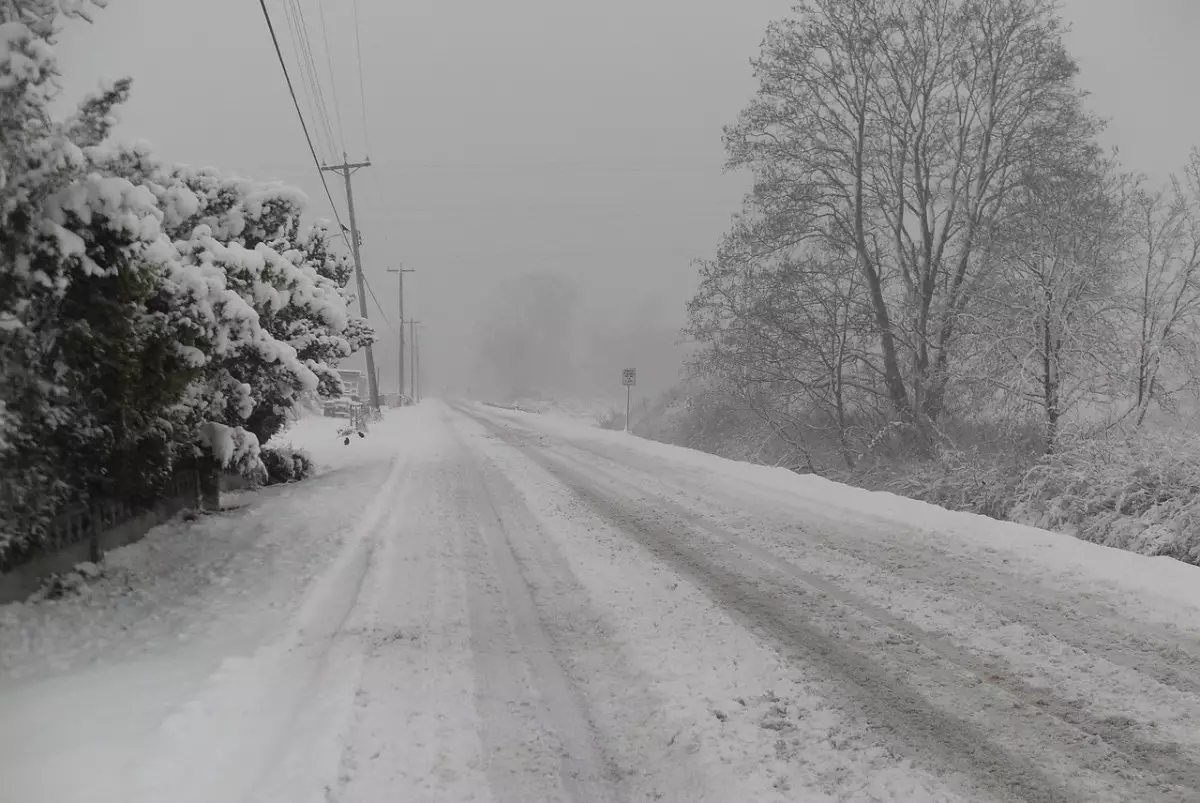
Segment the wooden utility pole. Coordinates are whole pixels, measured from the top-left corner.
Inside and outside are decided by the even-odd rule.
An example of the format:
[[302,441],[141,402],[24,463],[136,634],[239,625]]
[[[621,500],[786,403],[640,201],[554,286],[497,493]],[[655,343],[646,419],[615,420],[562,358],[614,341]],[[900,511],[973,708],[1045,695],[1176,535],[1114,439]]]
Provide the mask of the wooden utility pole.
[[415,272],[415,269],[405,269],[402,262],[399,268],[388,268],[388,273],[397,273],[399,281],[398,303],[399,307],[399,318],[398,341],[399,346],[398,367],[398,376],[399,392],[402,400],[404,395],[405,381],[404,375],[405,371],[404,296],[403,286],[404,282],[404,274]]
[[[320,170],[338,173],[344,179],[347,198],[353,258],[355,264],[360,315],[364,319],[368,319],[365,282],[361,263],[360,244],[353,199],[351,177],[353,173],[362,168],[370,166],[370,162],[349,163],[343,153],[344,162],[339,165],[321,165]],[[372,347],[369,343],[365,348],[370,399],[372,408],[378,409],[380,405],[379,401],[378,384]]]
[[417,357],[416,328],[421,322],[420,321],[410,320],[410,387],[413,393],[414,402],[419,401],[417,390]]

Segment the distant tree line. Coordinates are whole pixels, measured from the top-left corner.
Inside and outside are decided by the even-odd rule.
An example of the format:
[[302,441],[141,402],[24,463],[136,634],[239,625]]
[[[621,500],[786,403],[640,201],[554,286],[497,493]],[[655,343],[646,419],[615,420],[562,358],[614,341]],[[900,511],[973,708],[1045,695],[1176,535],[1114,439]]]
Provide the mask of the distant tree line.
[[679,381],[680,358],[678,324],[662,322],[663,299],[626,290],[626,304],[597,299],[600,294],[591,286],[558,272],[531,272],[501,279],[487,296],[486,302],[476,314],[477,328],[471,333],[474,349],[471,382],[473,391],[500,402],[544,396],[571,400],[624,398],[620,371],[626,367],[639,368],[639,388],[660,391]]

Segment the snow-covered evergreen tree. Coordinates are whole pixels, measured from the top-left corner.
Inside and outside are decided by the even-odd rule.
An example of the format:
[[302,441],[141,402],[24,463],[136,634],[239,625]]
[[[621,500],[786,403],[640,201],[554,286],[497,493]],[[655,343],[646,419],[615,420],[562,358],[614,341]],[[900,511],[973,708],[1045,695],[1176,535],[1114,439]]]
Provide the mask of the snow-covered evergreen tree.
[[86,99],[75,115],[64,121],[52,121],[47,109],[57,90],[57,68],[53,51],[55,3],[0,4],[0,408],[4,412],[0,433],[0,548],[36,539],[52,513],[66,503],[106,496],[136,499],[154,495],[169,471],[175,427],[171,412],[188,381],[188,365],[175,345],[176,323],[163,307],[162,280],[173,268],[174,252],[162,233],[156,199],[146,188],[102,169],[119,149],[104,142],[113,123],[112,110],[127,95],[128,83],[123,81]]
[[296,352],[285,359],[251,360],[235,355],[226,370],[247,385],[255,405],[243,420],[230,415],[224,423],[245,428],[262,443],[280,431],[304,390],[318,390],[327,396],[338,393],[339,381],[333,367],[374,337],[365,321],[349,313],[347,286],[350,275],[347,258],[334,250],[328,224],[323,222],[304,228],[300,222],[308,200],[297,190],[277,184],[260,184],[238,178],[222,177],[209,169],[194,171],[178,166],[173,173],[174,179],[193,192],[200,203],[195,213],[172,228],[185,259],[208,261],[224,270],[227,286],[239,294],[257,313],[261,326],[276,341],[292,348]]
[[297,190],[157,163],[148,144],[115,145],[110,139],[115,109],[129,94],[129,81],[119,82],[90,97],[66,121],[53,121],[48,109],[58,90],[54,43],[55,21],[61,14],[83,15],[86,4],[77,0],[0,0],[0,557],[12,548],[34,543],[61,506],[112,497],[136,502],[154,497],[180,458],[260,472],[259,443],[281,429],[303,393],[335,388],[333,365],[373,337],[368,326],[348,312],[347,261],[333,249],[327,225],[303,226],[304,196]]

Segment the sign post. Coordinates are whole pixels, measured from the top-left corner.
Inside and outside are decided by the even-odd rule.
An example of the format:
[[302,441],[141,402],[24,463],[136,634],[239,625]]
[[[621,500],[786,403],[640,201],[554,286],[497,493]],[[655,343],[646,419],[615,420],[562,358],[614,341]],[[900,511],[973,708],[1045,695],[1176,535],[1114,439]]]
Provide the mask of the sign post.
[[636,368],[627,368],[623,370],[623,383],[627,391],[627,405],[625,427],[626,432],[630,432],[631,396],[631,389],[636,383]]

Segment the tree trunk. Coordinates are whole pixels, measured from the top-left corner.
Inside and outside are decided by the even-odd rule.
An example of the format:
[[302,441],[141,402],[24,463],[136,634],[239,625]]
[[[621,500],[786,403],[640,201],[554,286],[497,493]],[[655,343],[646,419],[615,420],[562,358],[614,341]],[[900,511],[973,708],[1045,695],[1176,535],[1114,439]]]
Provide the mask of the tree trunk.
[[871,259],[868,249],[865,230],[864,207],[863,143],[865,139],[865,119],[859,118],[859,135],[855,157],[854,234],[854,243],[859,266],[868,286],[884,359],[885,384],[890,401],[902,420],[911,421],[912,409],[901,371],[887,303],[882,291],[882,279]]
[[1043,398],[1046,415],[1045,453],[1050,455],[1054,451],[1057,435],[1060,414],[1059,393],[1058,360],[1060,344],[1053,344],[1052,333],[1051,310],[1048,304],[1041,323],[1043,336]]
[[942,325],[939,337],[939,345],[933,361],[933,366],[928,375],[929,389],[924,400],[923,414],[931,421],[939,420],[945,409],[945,402],[949,380],[949,346],[953,333],[953,322],[948,316]]

